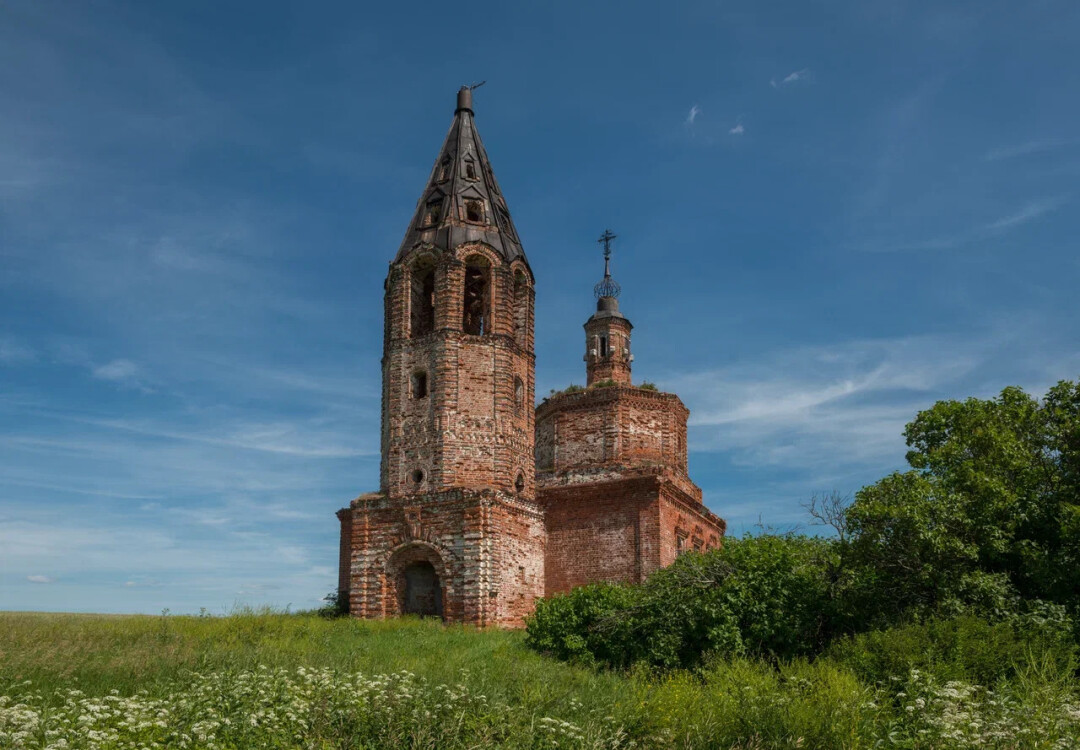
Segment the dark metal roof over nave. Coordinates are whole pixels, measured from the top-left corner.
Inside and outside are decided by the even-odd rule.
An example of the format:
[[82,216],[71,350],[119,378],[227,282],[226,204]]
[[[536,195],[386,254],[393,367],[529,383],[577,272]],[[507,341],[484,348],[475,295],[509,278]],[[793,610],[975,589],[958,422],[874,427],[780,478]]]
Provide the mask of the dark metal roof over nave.
[[457,106],[453,121],[395,260],[399,261],[418,244],[430,244],[442,250],[449,250],[468,242],[482,242],[492,246],[508,263],[519,258],[528,263],[504,198],[496,180],[484,147],[475,126],[472,108],[472,89],[463,86],[457,95]]

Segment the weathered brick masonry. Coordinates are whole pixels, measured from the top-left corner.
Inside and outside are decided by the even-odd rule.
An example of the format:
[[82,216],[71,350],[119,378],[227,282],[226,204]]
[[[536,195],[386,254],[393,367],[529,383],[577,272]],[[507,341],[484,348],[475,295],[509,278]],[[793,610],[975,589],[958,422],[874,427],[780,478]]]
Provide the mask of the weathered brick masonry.
[[686,409],[676,396],[631,385],[630,322],[618,310],[618,288],[605,268],[605,281],[597,285],[597,311],[585,325],[588,390],[547,399],[535,412],[534,278],[473,120],[470,89],[461,89],[454,120],[385,283],[380,489],[359,497],[337,513],[341,524],[339,592],[355,617],[381,617],[412,613],[483,625],[519,626],[540,596],[592,581],[639,581],[686,550],[720,545],[725,523],[702,505],[701,492],[687,476]]

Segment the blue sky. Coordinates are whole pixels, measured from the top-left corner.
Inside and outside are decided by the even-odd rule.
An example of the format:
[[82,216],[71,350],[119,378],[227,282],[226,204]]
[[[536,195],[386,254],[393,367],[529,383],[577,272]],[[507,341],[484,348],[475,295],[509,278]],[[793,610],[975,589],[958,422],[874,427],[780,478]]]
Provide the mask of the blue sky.
[[618,234],[613,272],[623,287],[622,308],[635,324],[635,377],[678,393],[691,410],[690,472],[733,532],[802,520],[801,502],[815,491],[851,492],[904,464],[903,424],[937,399],[992,394],[1013,383],[1035,391],[1080,374],[1080,262],[1077,251],[1080,156],[1080,5],[1070,0],[1015,2],[775,2],[395,4],[79,3],[15,0],[0,5],[0,608],[132,612],[226,610],[239,603],[310,607],[336,585],[337,507],[377,485],[382,282],[452,116],[456,88],[486,79],[476,96],[477,122],[537,277],[538,394],[583,380],[582,329],[602,267],[595,238],[608,226]]

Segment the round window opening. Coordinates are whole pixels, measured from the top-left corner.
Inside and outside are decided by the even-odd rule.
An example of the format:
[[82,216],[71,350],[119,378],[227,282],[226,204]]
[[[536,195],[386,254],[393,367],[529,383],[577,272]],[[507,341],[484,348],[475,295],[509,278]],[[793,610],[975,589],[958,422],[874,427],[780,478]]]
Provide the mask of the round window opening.
[[423,470],[417,469],[412,472],[411,477],[412,481],[416,484],[420,484],[424,479],[425,475]]
[[515,480],[514,484],[516,491],[520,493],[524,490],[525,484],[525,480],[523,474],[519,472]]

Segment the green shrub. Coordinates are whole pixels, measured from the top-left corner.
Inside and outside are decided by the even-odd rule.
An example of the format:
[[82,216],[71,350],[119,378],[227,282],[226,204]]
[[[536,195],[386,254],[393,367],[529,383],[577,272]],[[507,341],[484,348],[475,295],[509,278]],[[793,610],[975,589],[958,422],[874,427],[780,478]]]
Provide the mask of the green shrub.
[[565,389],[559,390],[552,389],[548,398],[551,398],[567,394],[577,393],[586,390],[585,387],[575,384],[570,384]]
[[[611,664],[625,664],[626,636],[612,629],[608,621],[612,614],[632,606],[637,598],[637,591],[629,586],[605,583],[598,583],[576,588],[571,591],[539,600],[533,613],[527,618],[526,643],[536,651],[570,661],[592,663],[597,660]],[[597,627],[603,621],[605,627]]]
[[646,382],[641,383],[638,387],[643,390],[654,391],[658,390],[657,386],[653,383],[648,381],[644,381]]
[[727,541],[723,549],[682,555],[670,566],[656,572],[641,586],[588,586],[541,601],[527,624],[527,643],[535,649],[567,659],[598,662],[615,668],[641,663],[666,669],[698,667],[708,654],[789,656],[810,653],[820,646],[828,631],[828,570],[834,544],[820,538],[763,536]]
[[592,384],[589,388],[602,388],[613,387],[617,386],[616,380],[611,379],[607,379],[605,380],[597,381]]
[[314,612],[320,616],[329,619],[344,617],[348,615],[348,608],[349,604],[347,596],[343,591],[335,590],[327,594],[323,599],[325,605]]
[[885,683],[896,675],[906,675],[913,669],[925,674],[931,674],[941,681],[955,680],[990,686],[1032,666],[1050,660],[1061,669],[1067,669],[1073,662],[1076,650],[1067,628],[1057,623],[1048,625],[1031,618],[1022,618],[992,623],[971,614],[898,626],[864,633],[838,640],[827,650],[827,655],[850,668],[864,681]]

